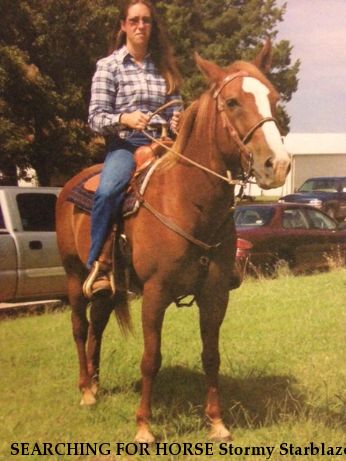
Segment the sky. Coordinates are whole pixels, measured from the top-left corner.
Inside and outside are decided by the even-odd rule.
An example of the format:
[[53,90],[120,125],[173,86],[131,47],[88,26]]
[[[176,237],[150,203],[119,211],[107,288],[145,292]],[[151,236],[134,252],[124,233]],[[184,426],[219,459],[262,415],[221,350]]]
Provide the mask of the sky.
[[[341,132],[346,133],[346,0],[286,0],[287,7],[283,22],[278,24],[278,40],[287,39],[293,47],[292,56],[293,62],[299,58],[301,62],[298,89],[293,95],[291,101],[286,105],[288,113],[291,118],[290,129],[291,133],[320,133]],[[280,6],[286,1],[278,0],[278,5]]]

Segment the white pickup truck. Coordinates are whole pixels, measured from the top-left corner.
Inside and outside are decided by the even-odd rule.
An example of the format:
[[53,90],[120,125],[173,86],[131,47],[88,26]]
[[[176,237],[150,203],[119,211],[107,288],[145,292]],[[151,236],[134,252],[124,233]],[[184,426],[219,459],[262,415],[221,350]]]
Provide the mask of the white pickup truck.
[[55,205],[60,189],[55,187],[28,187],[0,186],[0,302],[8,301],[13,302],[45,299],[62,298],[66,296],[66,278],[57,246],[55,227]]

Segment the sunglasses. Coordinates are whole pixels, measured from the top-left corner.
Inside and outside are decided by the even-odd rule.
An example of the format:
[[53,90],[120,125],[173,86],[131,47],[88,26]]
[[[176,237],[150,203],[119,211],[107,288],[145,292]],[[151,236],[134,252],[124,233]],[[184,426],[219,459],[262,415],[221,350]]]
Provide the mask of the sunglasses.
[[152,18],[148,16],[141,17],[137,16],[136,17],[128,18],[127,20],[131,27],[132,26],[138,26],[142,20],[143,25],[151,25],[152,23]]

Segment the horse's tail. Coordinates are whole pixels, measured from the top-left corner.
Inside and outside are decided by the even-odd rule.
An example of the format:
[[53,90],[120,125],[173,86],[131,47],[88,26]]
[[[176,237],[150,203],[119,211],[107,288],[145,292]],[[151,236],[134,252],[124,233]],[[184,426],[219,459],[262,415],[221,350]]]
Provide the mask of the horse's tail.
[[129,305],[127,292],[123,291],[118,291],[120,292],[116,292],[114,299],[114,310],[117,321],[122,334],[127,337],[129,333],[133,333],[133,325]]

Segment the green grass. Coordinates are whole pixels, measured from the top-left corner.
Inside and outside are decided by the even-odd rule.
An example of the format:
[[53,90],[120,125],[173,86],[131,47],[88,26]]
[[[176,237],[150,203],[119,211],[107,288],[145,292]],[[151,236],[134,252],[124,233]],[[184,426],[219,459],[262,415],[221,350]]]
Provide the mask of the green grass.
[[[328,273],[296,277],[282,275],[274,280],[246,280],[239,290],[232,292],[228,311],[223,325],[220,345],[222,361],[220,379],[225,421],[232,430],[235,446],[276,446],[276,460],[298,459],[331,460],[345,458],[316,455],[311,457],[279,456],[279,445],[283,442],[304,446],[311,441],[335,446],[345,444],[346,408],[345,334],[346,330],[345,298],[346,269],[340,269]],[[77,359],[71,332],[69,311],[0,321],[1,366],[0,427],[0,461],[21,460],[89,459],[93,460],[136,459],[261,460],[262,456],[222,456],[218,454],[218,444],[214,444],[214,456],[123,456],[71,457],[59,457],[34,455],[10,456],[10,443],[18,442],[132,442],[135,432],[134,414],[139,401],[139,365],[142,349],[142,339],[140,327],[140,301],[131,305],[136,327],[135,335],[125,340],[120,334],[113,316],[106,330],[102,357],[101,380],[102,388],[98,404],[92,408],[80,408],[77,386]],[[197,307],[178,309],[171,305],[166,314],[162,340],[163,365],[157,380],[153,401],[153,430],[162,442],[207,442],[207,428],[203,417],[204,379],[200,361],[200,344]]]

